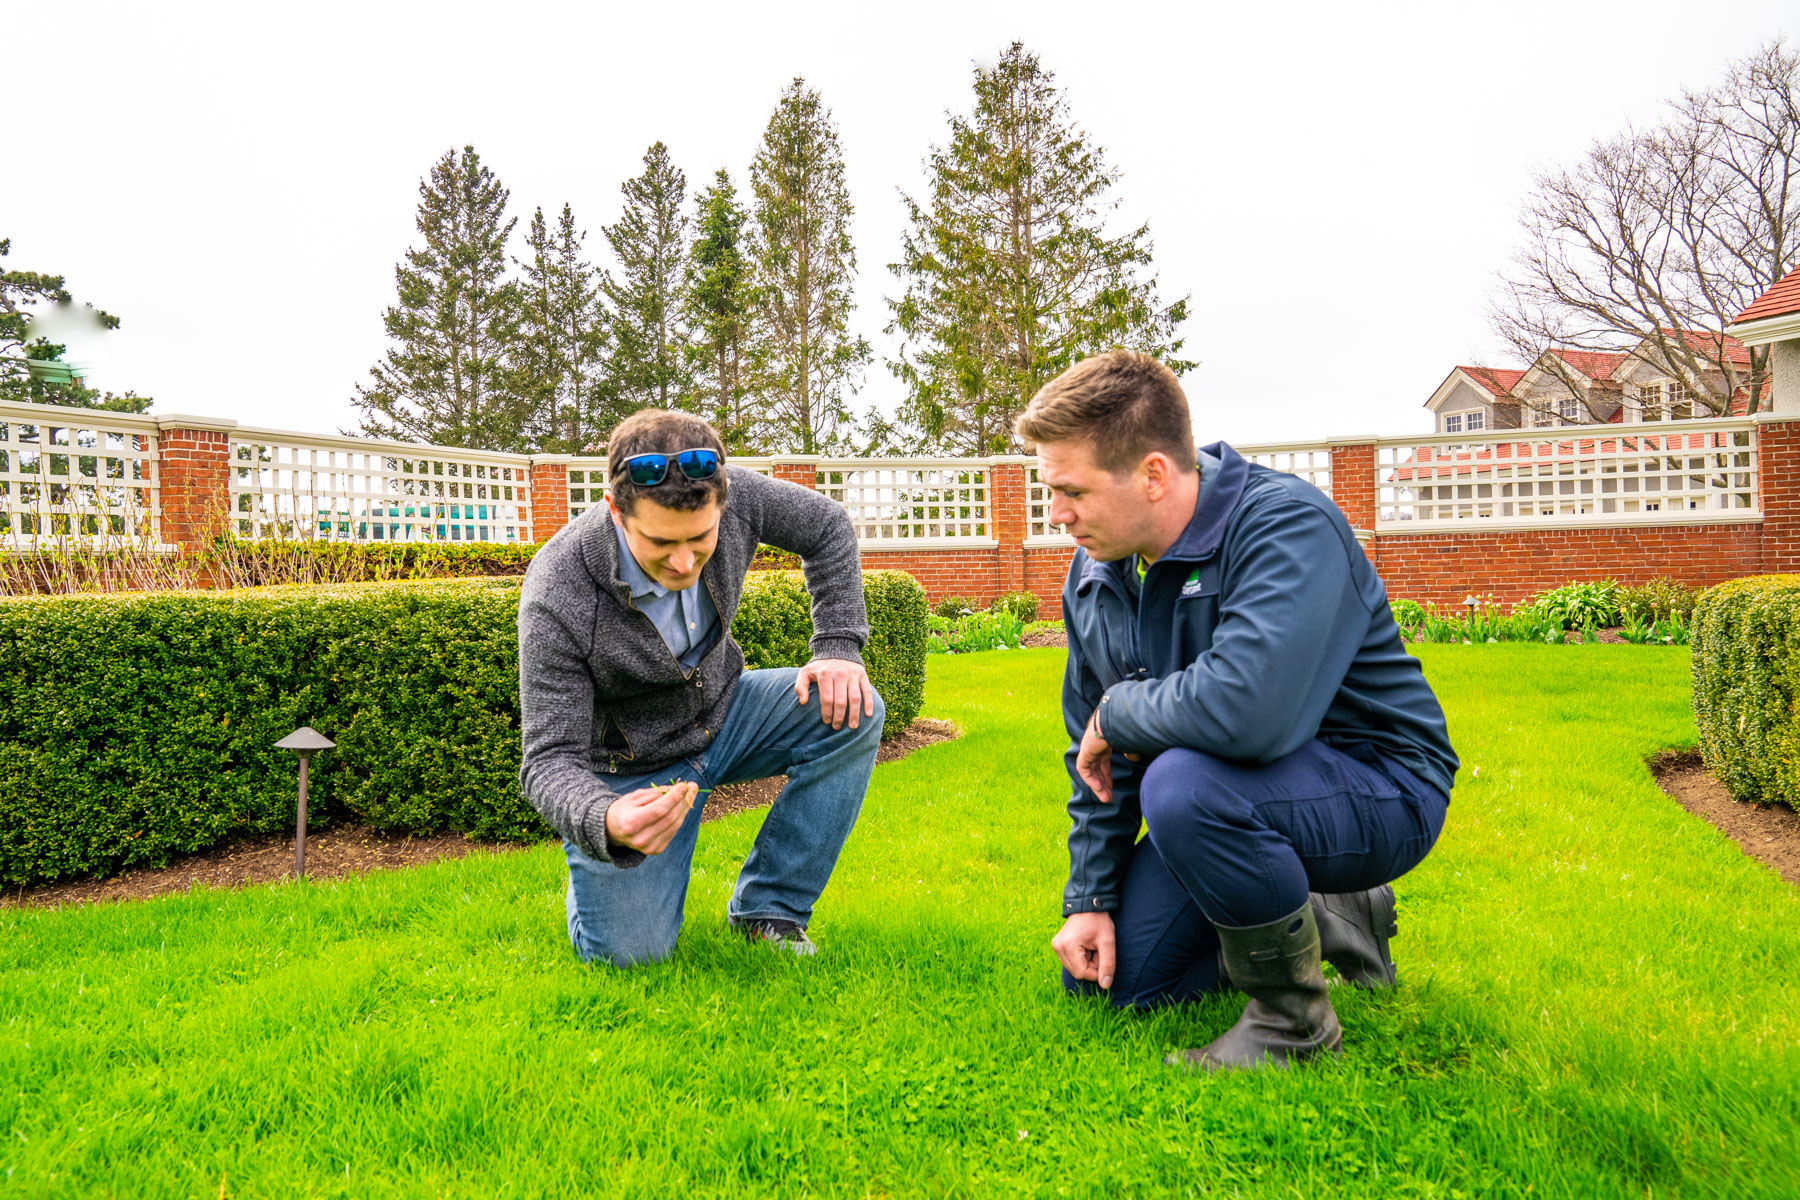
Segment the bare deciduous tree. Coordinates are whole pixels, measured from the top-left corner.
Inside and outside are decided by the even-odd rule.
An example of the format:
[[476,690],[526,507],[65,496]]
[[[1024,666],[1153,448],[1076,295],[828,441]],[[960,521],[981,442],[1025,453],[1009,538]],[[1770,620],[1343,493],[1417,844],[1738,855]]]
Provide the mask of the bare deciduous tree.
[[1662,124],[1596,142],[1578,164],[1539,175],[1521,217],[1525,237],[1490,315],[1496,332],[1528,362],[1541,363],[1601,420],[1594,394],[1567,361],[1544,352],[1552,348],[1615,354],[1635,350],[1663,366],[1688,392],[1698,410],[1724,414],[1741,387],[1752,413],[1767,404],[1767,347],[1735,352],[1721,332],[1741,310],[1793,267],[1800,230],[1800,54],[1776,38],[1730,66],[1718,84],[1675,101]]

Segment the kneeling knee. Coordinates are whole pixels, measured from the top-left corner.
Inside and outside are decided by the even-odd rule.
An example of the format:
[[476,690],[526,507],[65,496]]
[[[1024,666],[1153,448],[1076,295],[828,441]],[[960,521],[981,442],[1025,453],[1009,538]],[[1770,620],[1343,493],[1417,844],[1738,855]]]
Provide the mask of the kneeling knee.
[[675,933],[664,935],[648,935],[627,939],[598,939],[581,935],[572,936],[571,941],[576,954],[586,962],[612,966],[620,969],[649,965],[663,961],[673,953],[677,938]]
[[1140,786],[1140,802],[1145,822],[1153,828],[1164,820],[1192,812],[1196,804],[1212,791],[1208,783],[1220,761],[1209,754],[1184,748],[1172,748],[1161,753],[1145,769]]
[[865,713],[861,720],[861,725],[872,728],[874,735],[878,738],[885,721],[886,711],[886,705],[880,694],[871,687],[870,693],[872,708],[872,714]]

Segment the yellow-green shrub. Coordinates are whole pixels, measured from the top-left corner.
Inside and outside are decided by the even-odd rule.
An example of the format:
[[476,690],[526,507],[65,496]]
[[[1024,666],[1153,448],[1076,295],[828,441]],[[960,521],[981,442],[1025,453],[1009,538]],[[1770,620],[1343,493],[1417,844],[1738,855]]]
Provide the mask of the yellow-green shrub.
[[1692,629],[1694,706],[1704,761],[1737,799],[1756,802],[1780,801],[1793,807],[1800,796],[1800,574],[1743,578],[1710,588],[1696,603]]

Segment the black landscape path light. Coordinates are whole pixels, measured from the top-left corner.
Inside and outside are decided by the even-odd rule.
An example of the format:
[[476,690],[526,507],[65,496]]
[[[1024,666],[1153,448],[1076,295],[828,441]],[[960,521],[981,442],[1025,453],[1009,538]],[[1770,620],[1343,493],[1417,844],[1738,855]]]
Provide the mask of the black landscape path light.
[[297,820],[295,848],[296,878],[304,878],[308,776],[310,755],[317,751],[335,748],[335,743],[308,726],[303,726],[276,743],[275,747],[295,751],[299,754],[299,770]]

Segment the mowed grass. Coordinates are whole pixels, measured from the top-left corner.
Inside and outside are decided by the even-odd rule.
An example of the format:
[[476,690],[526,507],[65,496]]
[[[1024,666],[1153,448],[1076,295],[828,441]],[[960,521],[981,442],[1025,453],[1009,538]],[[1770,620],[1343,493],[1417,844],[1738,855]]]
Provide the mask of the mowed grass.
[[347,880],[191,894],[144,903],[0,915],[0,1196],[987,1196],[1793,1196],[1800,1193],[1799,907],[1793,890],[1658,792],[1641,760],[1659,748],[1693,742],[1685,652],[1663,647],[1422,646],[1464,762],[1443,841],[1401,884],[1400,990],[1387,996],[1334,992],[1347,1033],[1343,1058],[1297,1071],[1196,1077],[1161,1067],[1163,1052],[1207,1041],[1236,1017],[1235,996],[1145,1017],[1062,996],[1047,943],[1059,924],[1066,823],[1055,649],[932,659],[926,712],[958,721],[968,734],[878,769],[863,815],[813,923],[821,955],[802,962],[742,945],[722,925],[729,886],[762,816],[748,812],[703,829],[682,941],[668,963],[624,973],[577,964],[563,935],[563,863],[552,847]]

